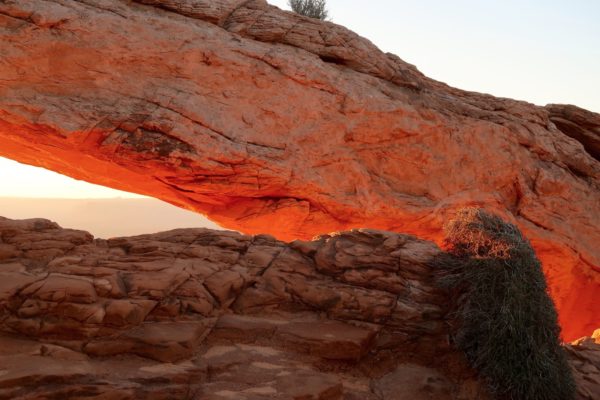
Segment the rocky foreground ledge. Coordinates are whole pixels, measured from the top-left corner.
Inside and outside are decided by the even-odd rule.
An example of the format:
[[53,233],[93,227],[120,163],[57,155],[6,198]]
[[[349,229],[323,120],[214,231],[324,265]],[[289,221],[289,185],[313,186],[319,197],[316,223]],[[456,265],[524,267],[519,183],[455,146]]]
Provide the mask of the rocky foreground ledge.
[[[362,399],[487,399],[474,371],[469,369],[449,338],[446,322],[446,294],[434,287],[433,278],[441,251],[435,244],[407,235],[371,230],[358,230],[323,236],[311,242],[284,243],[265,235],[247,236],[232,232],[199,229],[183,229],[137,237],[96,240],[87,232],[65,229],[44,219],[14,221],[0,217],[0,399]],[[566,346],[578,384],[578,399],[597,399],[600,394],[600,333]]]

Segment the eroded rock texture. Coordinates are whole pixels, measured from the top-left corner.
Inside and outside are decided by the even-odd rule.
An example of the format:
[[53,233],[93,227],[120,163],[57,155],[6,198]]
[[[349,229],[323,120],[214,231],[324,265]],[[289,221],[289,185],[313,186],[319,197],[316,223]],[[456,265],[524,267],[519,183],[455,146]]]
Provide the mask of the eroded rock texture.
[[569,354],[570,362],[573,368],[576,381],[578,388],[578,396],[585,399],[593,399],[597,397],[600,392],[600,329],[595,331],[591,337],[585,337],[576,341],[570,346],[566,347]]
[[431,285],[435,256],[441,253],[435,244],[404,235],[374,231],[355,231],[324,237],[316,241],[285,244],[267,236],[244,236],[237,233],[195,229],[177,230],[158,234],[96,241],[86,232],[62,229],[47,220],[0,220],[0,330],[5,334],[0,339],[0,399],[65,398],[315,399],[367,399],[396,398],[391,395],[378,396],[397,380],[384,377],[398,368],[419,376],[414,391],[423,391],[430,373],[440,394],[455,395],[475,381],[456,376],[441,362],[457,358],[447,344],[443,295]]
[[0,155],[52,169],[79,179],[153,196],[206,214],[224,226],[248,233],[270,233],[283,240],[306,239],[324,232],[362,227],[407,232],[440,242],[442,222],[460,206],[479,205],[498,211],[525,231],[542,260],[567,340],[582,336],[600,325],[600,314],[594,294],[600,290],[600,210],[598,146],[598,114],[564,106],[538,107],[527,103],[454,89],[428,78],[394,55],[381,53],[372,43],[335,24],[309,19],[271,7],[263,0],[137,0],[4,0],[0,4]]
[[[0,218],[0,399],[226,399],[365,400],[486,399],[486,394],[449,340],[446,319],[447,296],[434,287],[432,277],[439,266],[440,250],[436,245],[407,235],[371,230],[344,232],[309,242],[282,243],[268,236],[252,236],[201,229],[184,229],[137,237],[95,240],[86,232],[58,228],[57,224],[41,219],[17,221]],[[591,338],[568,348],[579,385],[579,399],[592,400],[600,394],[600,346]]]

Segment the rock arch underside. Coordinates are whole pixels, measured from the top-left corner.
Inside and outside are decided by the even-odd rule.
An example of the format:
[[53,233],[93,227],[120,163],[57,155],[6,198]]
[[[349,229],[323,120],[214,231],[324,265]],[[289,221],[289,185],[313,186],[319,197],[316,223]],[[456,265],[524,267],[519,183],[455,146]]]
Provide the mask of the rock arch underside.
[[[355,360],[362,359],[376,335],[375,349],[390,347],[393,335],[375,333],[394,331],[394,312],[404,310],[404,338],[422,334],[438,345],[439,294],[419,289],[427,272],[409,271],[386,282],[381,273],[396,255],[382,263],[390,243],[402,243],[415,265],[426,265],[434,246],[420,239],[442,243],[444,222],[463,206],[481,206],[520,226],[541,259],[559,315],[565,341],[588,335],[600,325],[600,115],[569,105],[544,106],[456,89],[429,78],[393,54],[383,53],[367,40],[340,26],[287,13],[260,0],[17,0],[0,0],[0,155],[94,183],[151,196],[205,214],[225,227],[249,234],[269,234],[282,241],[307,240],[324,233],[362,228],[411,234],[419,238],[365,230],[292,246],[269,237],[198,231],[141,239],[132,238],[97,243],[81,232],[62,230],[46,221],[1,221],[0,258],[12,266],[0,271],[19,281],[19,288],[0,280],[0,325],[9,331],[39,336],[46,329],[56,336],[38,352],[51,354],[58,369],[63,359],[85,360],[96,352],[131,353],[170,363],[191,346],[199,345],[210,324],[215,363],[173,368],[142,365],[136,383],[162,373],[176,377],[228,371],[226,354],[243,359],[259,353],[263,370],[291,368],[298,362],[254,342],[227,349],[221,342],[232,335],[249,338],[266,332],[286,347],[304,348],[303,362],[329,349],[325,338],[313,337],[308,327],[323,312],[332,319],[323,330],[336,332],[345,320],[361,321],[338,344]],[[135,267],[145,262],[149,276],[160,272],[155,257],[168,259],[181,268],[164,278],[178,290],[154,286]],[[298,320],[285,326],[256,311],[259,306],[267,309],[285,298]],[[351,382],[305,373],[324,390],[314,398],[335,398]],[[338,304],[327,296],[327,288],[343,292],[351,284],[370,301]],[[194,259],[215,256],[212,279],[195,288],[191,282],[209,279],[193,268]],[[381,400],[392,384],[383,378],[376,382],[360,381],[356,384]],[[65,337],[57,316],[86,313],[88,320],[69,323],[75,337]],[[412,280],[414,289],[403,309],[388,305],[400,296],[398,284]],[[588,339],[585,350],[571,350],[576,363],[593,353],[599,369],[598,351]],[[365,276],[349,267],[361,256],[377,265]],[[300,276],[316,283],[303,294],[289,292]],[[183,309],[202,315],[206,322],[177,320]],[[104,266],[93,273],[78,258],[84,254]],[[65,279],[76,279],[73,293],[55,293]],[[112,313],[110,327],[103,331],[93,321]],[[162,332],[178,332],[181,340],[162,344]],[[124,338],[111,348],[101,338],[117,334]],[[11,374],[12,384],[0,383],[0,395],[20,384]],[[180,327],[160,325],[164,315],[175,318]],[[68,311],[51,308],[55,296],[60,296]],[[238,317],[217,318],[217,310],[233,310]],[[399,374],[427,374],[412,364]],[[450,389],[440,383],[439,392],[462,390],[465,399],[470,388]],[[290,266],[270,265],[282,253]],[[145,342],[167,350],[150,355]],[[57,317],[43,323],[35,317],[44,312]],[[588,381],[600,385],[600,372]],[[291,386],[281,375],[281,388]],[[230,257],[247,260],[238,266]],[[348,359],[325,354],[324,359]],[[328,248],[319,259],[320,245]],[[336,240],[347,244],[331,247]]]

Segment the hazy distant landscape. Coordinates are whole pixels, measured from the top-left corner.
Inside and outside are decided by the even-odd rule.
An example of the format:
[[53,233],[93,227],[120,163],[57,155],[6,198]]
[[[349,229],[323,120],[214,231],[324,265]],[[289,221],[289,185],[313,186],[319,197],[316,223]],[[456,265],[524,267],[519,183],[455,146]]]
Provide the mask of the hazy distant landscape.
[[184,210],[164,202],[151,198],[80,199],[55,199],[0,197],[0,216],[13,219],[40,218],[50,219],[65,228],[81,229],[89,232],[98,238],[105,238],[158,232],[177,228],[200,227],[219,229],[218,225],[199,214]]

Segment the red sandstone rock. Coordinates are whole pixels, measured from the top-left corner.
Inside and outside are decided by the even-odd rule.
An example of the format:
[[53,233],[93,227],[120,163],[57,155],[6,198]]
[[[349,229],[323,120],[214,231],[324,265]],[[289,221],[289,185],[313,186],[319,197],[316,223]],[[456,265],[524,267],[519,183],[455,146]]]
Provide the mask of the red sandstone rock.
[[[382,398],[393,398],[397,400],[411,400],[421,398],[426,395],[433,399],[446,400],[451,400],[457,396],[452,396],[453,392],[453,385],[443,375],[436,371],[421,366],[408,364],[402,364],[394,371],[384,376],[376,385],[376,393]],[[480,394],[481,397],[485,397],[485,394]]]
[[[27,238],[27,247],[46,246],[47,253],[14,252],[0,262],[0,400],[57,398],[86,399],[295,399],[369,400],[486,399],[485,391],[457,351],[448,344],[444,309],[449,300],[431,284],[440,250],[433,244],[406,235],[368,230],[346,232],[308,242],[283,243],[264,235],[254,237],[202,229],[184,229],[150,235],[94,241],[84,232],[63,229],[45,220],[11,221],[0,217],[0,241],[19,248],[19,238]],[[566,346],[578,385],[578,400],[594,400],[600,393],[600,333]],[[53,253],[50,244],[70,251]],[[149,275],[164,282],[150,282]]]
[[[341,233],[311,242],[284,243],[267,236],[248,237],[237,233],[198,229],[176,230],[157,234],[94,241],[84,232],[63,229],[45,220],[11,221],[0,217],[0,244],[10,243],[15,250],[0,262],[3,295],[0,299],[0,399],[38,399],[43,397],[145,399],[185,398],[191,394],[200,399],[376,399],[373,389],[378,379],[421,346],[430,346],[430,351],[414,356],[420,362],[436,363],[437,357],[460,358],[460,354],[444,345],[445,326],[442,322],[445,296],[432,286],[432,275],[440,248],[407,235],[366,230]],[[21,248],[36,248],[44,246],[46,253],[21,252]],[[450,390],[459,390],[458,378],[450,378]],[[368,279],[372,270],[380,279]],[[69,252],[51,252],[69,247]],[[403,358],[396,355],[402,347]]]
[[561,105],[553,104],[546,107],[550,114],[551,121],[564,133],[582,143],[588,153],[597,160],[600,160],[600,115],[580,108],[575,106],[567,105]]
[[[18,252],[0,261],[0,400],[75,399],[215,399],[278,400],[301,399],[362,400],[435,399],[486,400],[485,391],[473,371],[466,367],[461,353],[449,344],[446,316],[447,295],[433,286],[440,250],[435,245],[404,234],[366,230],[339,233],[310,242],[283,243],[264,235],[252,237],[230,232],[188,229],[110,240],[93,240],[84,232],[62,229],[46,220],[11,221],[0,217],[0,245],[9,241],[15,249],[54,245],[44,253]],[[600,396],[600,332],[566,347],[578,385],[578,400],[592,400]],[[205,287],[219,275],[224,292]],[[161,279],[161,283],[144,280],[149,274]]]
[[[408,232],[440,243],[442,223],[460,206],[480,205],[500,212],[524,230],[542,260],[560,316],[564,337],[569,340],[583,335],[600,325],[600,312],[595,294],[600,290],[600,210],[598,146],[598,114],[566,106],[538,107],[527,103],[458,90],[429,79],[394,55],[381,53],[372,43],[335,24],[313,20],[271,7],[264,0],[74,1],[19,0],[0,3],[0,155],[96,183],[153,196],[208,215],[223,226],[249,233],[271,233],[281,239],[307,239],[324,232],[362,227]],[[243,277],[231,270],[231,287],[210,294],[220,303],[237,294]],[[53,257],[69,249],[40,244],[41,248],[23,248],[19,251]],[[210,314],[208,303],[189,305]],[[0,256],[16,251],[11,246],[0,249]],[[145,289],[160,297],[161,287]]]

